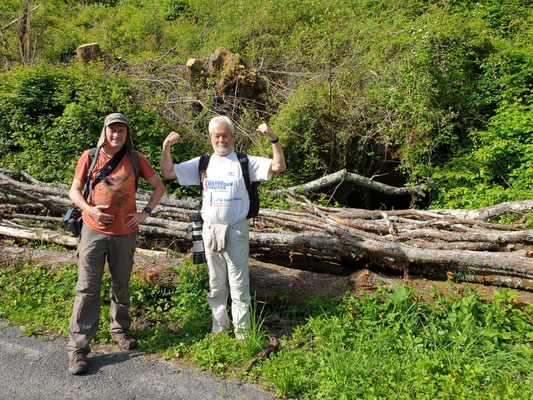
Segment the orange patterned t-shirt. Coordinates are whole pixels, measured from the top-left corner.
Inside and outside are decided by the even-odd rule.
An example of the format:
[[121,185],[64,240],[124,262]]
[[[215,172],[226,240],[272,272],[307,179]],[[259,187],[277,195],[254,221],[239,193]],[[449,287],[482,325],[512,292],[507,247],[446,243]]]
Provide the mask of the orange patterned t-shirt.
[[[92,196],[92,205],[102,205],[109,206],[101,211],[107,214],[111,214],[115,216],[115,220],[112,224],[101,225],[85,212],[82,213],[83,222],[90,228],[96,231],[112,235],[123,235],[138,231],[138,227],[126,228],[127,215],[136,212],[135,189],[135,175],[128,151],[117,166],[104,180],[99,182],[93,189]],[[85,184],[89,167],[89,149],[83,153],[78,162],[75,173],[75,178]],[[147,180],[153,176],[155,172],[145,157],[138,153],[139,167],[139,177]],[[111,158],[106,155],[100,150],[98,157],[91,179],[95,178],[103,167]]]

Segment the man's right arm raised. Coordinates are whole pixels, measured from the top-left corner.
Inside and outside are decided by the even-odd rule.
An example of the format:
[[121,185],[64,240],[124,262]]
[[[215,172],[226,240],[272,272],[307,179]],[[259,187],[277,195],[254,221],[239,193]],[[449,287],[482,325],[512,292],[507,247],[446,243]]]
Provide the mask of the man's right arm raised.
[[181,141],[182,139],[180,135],[175,132],[170,132],[166,138],[163,143],[162,150],[161,160],[160,164],[161,170],[161,176],[166,179],[177,179],[174,169],[174,165],[171,154],[170,150],[172,145]]

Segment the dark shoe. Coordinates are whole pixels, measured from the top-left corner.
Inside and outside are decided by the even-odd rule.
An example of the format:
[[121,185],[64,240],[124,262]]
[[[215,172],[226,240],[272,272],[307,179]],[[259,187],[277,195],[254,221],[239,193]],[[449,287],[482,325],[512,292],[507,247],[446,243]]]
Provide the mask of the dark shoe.
[[85,355],[77,355],[73,358],[69,360],[69,365],[68,372],[73,375],[80,375],[84,374],[88,372],[88,368],[87,364],[86,357]]
[[133,338],[126,334],[121,334],[123,335],[113,337],[113,339],[117,342],[120,347],[126,350],[132,350],[136,348],[137,346],[137,341]]

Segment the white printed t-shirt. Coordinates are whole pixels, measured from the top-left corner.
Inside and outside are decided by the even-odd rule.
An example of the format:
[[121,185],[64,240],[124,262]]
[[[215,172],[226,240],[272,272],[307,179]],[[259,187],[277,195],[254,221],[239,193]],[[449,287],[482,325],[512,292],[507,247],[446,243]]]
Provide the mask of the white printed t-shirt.
[[[203,220],[210,223],[234,224],[246,218],[249,208],[250,202],[239,161],[236,153],[232,152],[224,158],[211,155],[203,185],[203,202],[201,211]],[[200,185],[200,178],[198,169],[200,156],[188,161],[174,165],[174,170],[180,185]],[[249,163],[250,182],[270,180],[272,176],[269,171],[272,160],[267,158],[248,155]]]

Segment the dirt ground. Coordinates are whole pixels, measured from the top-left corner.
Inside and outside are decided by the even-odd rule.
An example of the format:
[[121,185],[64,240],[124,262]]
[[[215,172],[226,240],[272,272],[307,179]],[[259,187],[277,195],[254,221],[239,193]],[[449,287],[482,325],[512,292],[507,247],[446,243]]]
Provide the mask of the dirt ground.
[[[394,282],[407,285],[419,292],[422,298],[428,297],[432,287],[438,293],[444,295],[459,295],[469,288],[490,301],[494,297],[494,293],[499,291],[500,287],[471,283],[451,283],[443,281],[431,280],[415,276],[410,276],[408,282],[403,281],[403,276],[379,275],[386,278],[388,282]],[[25,247],[7,246],[0,245],[0,264],[5,265],[22,262],[37,265],[42,264],[52,268],[71,263],[76,264],[75,251],[62,251],[33,249]],[[171,266],[179,266],[185,258],[173,258],[157,255],[135,254],[134,274],[136,278],[150,283],[154,281],[156,274],[158,283],[165,279],[167,285],[177,284],[178,276],[167,268]],[[517,293],[516,298],[517,305],[524,305],[533,304],[533,292],[514,289]],[[265,265],[251,259],[251,265]],[[328,278],[326,273],[323,278]]]

